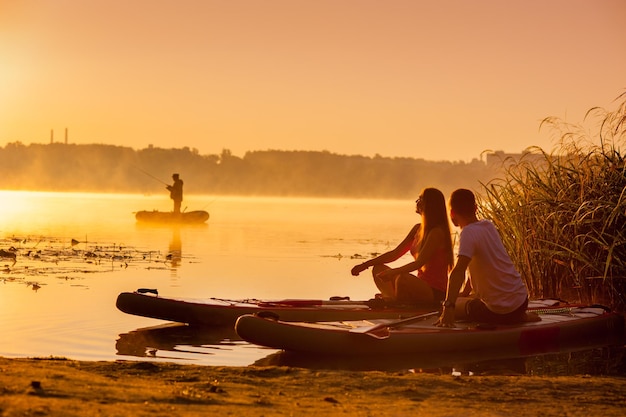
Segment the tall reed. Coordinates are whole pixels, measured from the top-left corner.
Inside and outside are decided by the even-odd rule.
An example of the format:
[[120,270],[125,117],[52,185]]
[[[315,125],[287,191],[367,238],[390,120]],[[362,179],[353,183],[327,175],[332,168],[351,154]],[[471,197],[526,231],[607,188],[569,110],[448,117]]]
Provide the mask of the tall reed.
[[593,125],[589,131],[582,125],[570,125],[556,118],[547,118],[541,123],[557,133],[558,140],[556,150],[548,153],[539,148],[530,148],[524,159],[503,161],[503,175],[485,184],[478,194],[480,215],[494,221],[500,232],[506,247],[523,276],[533,297],[557,297],[584,302],[603,303],[622,311],[626,310],[626,174],[625,156],[620,146],[626,145],[626,92],[617,98],[618,108],[610,113],[597,107],[588,111],[583,123]]

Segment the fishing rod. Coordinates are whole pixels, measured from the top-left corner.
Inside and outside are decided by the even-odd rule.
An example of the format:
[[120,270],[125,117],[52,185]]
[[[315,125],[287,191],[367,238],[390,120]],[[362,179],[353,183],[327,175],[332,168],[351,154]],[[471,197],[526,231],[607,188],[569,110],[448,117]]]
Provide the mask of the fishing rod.
[[214,198],[208,203],[201,207],[202,210],[206,209],[209,206],[215,202],[218,198],[219,197],[216,197]]
[[169,184],[156,177],[149,173],[136,166],[134,167],[146,175],[159,182],[167,186],[169,185]]

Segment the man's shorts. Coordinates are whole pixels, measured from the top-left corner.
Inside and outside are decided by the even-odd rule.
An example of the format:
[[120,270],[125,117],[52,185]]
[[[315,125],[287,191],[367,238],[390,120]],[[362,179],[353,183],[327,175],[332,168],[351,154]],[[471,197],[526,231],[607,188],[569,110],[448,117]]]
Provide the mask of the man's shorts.
[[519,307],[511,313],[503,314],[498,314],[491,311],[482,300],[475,298],[467,302],[465,306],[467,316],[470,321],[475,321],[481,323],[504,324],[512,324],[524,322],[528,305],[528,299]]

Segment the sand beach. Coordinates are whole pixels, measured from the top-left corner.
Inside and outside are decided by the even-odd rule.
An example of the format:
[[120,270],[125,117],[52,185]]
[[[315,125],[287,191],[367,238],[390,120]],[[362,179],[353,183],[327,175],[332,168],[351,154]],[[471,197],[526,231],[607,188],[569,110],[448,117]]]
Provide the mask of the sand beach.
[[369,371],[323,370],[271,366],[217,367],[148,362],[116,361],[75,361],[62,358],[0,359],[0,416],[203,416],[212,415],[235,416],[405,416],[538,416],[622,416],[626,407],[626,378],[618,376],[595,376],[461,375],[426,373],[415,370],[392,372]]

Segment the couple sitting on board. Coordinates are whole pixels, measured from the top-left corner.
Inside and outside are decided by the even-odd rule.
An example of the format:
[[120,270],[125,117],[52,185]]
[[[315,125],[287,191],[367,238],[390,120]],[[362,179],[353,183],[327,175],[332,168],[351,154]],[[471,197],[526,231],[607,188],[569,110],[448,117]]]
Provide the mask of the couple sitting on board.
[[[394,249],[353,267],[351,273],[356,276],[371,266],[375,283],[383,300],[403,303],[443,304],[443,312],[437,323],[438,327],[452,327],[456,318],[486,323],[503,324],[517,323],[537,319],[527,315],[528,293],[526,286],[513,264],[493,223],[488,220],[479,220],[476,216],[476,203],[474,194],[468,189],[459,189],[453,192],[450,198],[450,217],[454,225],[461,228],[457,260],[454,262],[451,236],[444,195],[437,188],[425,188],[416,201],[416,212],[422,216],[422,223],[415,225],[401,243]],[[399,268],[392,268],[385,264],[395,261],[410,251],[415,260]],[[462,291],[467,268],[470,274],[468,283]]]

